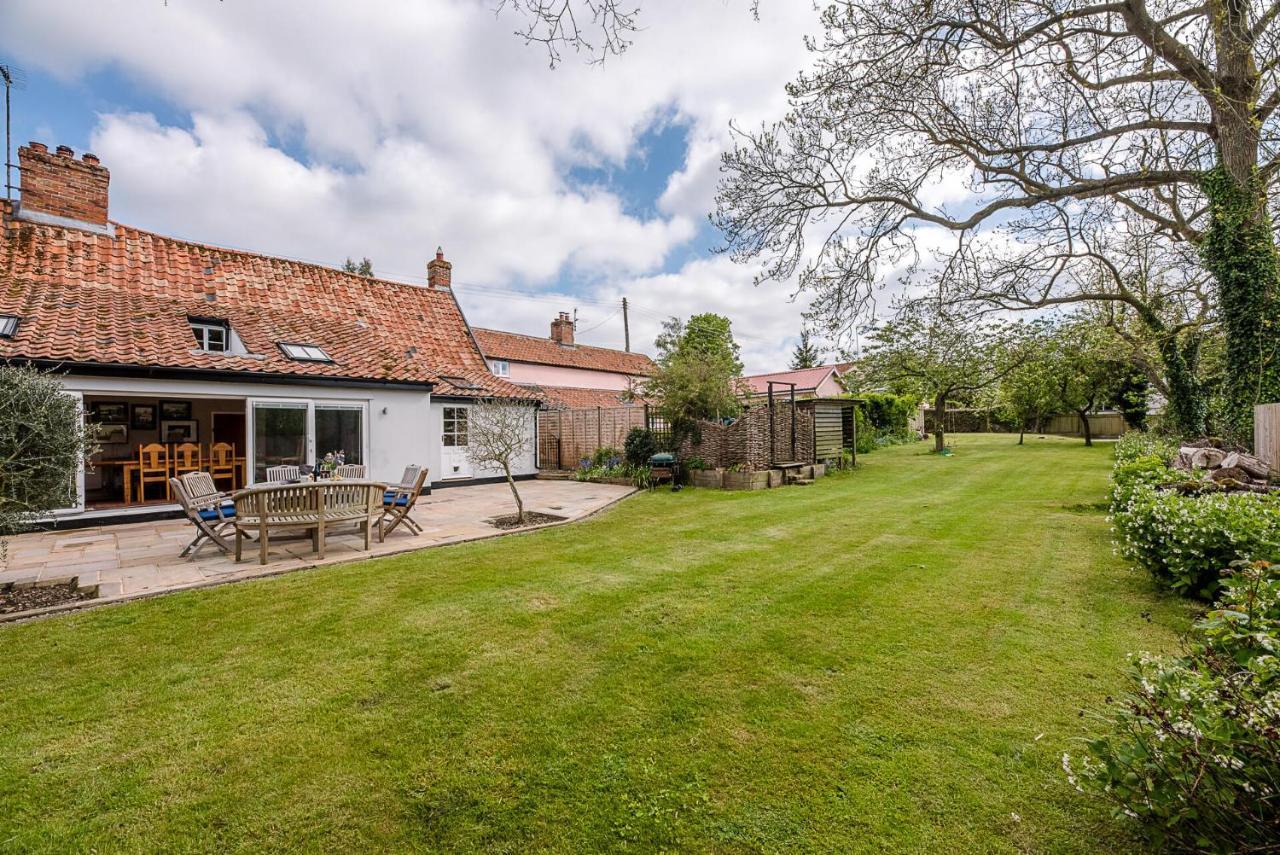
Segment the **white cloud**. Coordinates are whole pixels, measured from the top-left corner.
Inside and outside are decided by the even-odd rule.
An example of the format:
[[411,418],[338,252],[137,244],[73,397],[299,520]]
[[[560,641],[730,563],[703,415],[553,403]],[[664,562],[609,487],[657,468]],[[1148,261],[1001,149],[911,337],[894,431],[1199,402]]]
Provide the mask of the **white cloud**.
[[[84,4],[74,15],[42,0],[7,0],[0,14],[0,48],[25,65],[73,81],[99,68],[113,66],[190,117],[180,128],[139,113],[102,114],[91,143],[112,172],[112,216],[124,222],[188,238],[335,264],[347,256],[370,256],[381,275],[419,279],[437,244],[444,245],[463,295],[468,284],[551,289],[569,281],[586,317],[600,308],[595,301],[628,295],[640,310],[662,315],[718,310],[734,318],[751,369],[775,368],[799,328],[799,307],[788,303],[785,287],[752,288],[751,273],[721,258],[692,260],[677,275],[660,273],[673,251],[686,252],[712,204],[718,161],[732,118],[748,127],[783,114],[785,84],[808,60],[800,37],[818,22],[809,3],[767,3],[757,24],[744,1],[646,0],[642,31],[631,51],[598,67],[570,61],[551,72],[544,54],[511,35],[518,21],[493,14],[490,0],[396,0],[372,6],[340,0],[266,4],[197,2]],[[690,149],[685,167],[672,176],[652,216],[637,217],[606,188],[574,186],[567,177],[574,165],[626,162],[647,126],[672,115],[689,129]],[[473,322],[543,332],[556,302],[464,298]],[[632,340],[650,344],[658,322],[636,312]],[[621,324],[609,323],[597,331],[621,343]]]

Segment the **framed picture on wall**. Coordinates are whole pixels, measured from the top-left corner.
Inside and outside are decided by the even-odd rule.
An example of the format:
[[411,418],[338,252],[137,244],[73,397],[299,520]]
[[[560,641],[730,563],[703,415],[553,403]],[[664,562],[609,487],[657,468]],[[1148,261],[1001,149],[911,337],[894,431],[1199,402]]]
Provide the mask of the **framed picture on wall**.
[[100,427],[100,433],[98,439],[101,444],[122,444],[128,442],[128,431],[129,429],[127,424],[102,424]]
[[184,401],[162,400],[159,405],[160,407],[159,417],[161,421],[190,420],[192,417],[192,406],[191,401]]
[[156,430],[158,421],[157,416],[157,408],[155,404],[135,404],[131,404],[131,416],[130,425],[135,430]]
[[194,442],[198,441],[198,422],[194,420],[167,420],[160,423],[160,433],[159,440],[164,443],[173,443]]
[[91,404],[90,410],[93,421],[106,424],[124,424],[128,422],[128,403],[121,401],[96,401]]

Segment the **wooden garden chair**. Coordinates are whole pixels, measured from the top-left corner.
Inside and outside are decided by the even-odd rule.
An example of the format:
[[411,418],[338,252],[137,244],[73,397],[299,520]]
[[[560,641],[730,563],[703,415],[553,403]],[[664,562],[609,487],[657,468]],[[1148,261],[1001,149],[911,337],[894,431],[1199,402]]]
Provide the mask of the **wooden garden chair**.
[[410,515],[422,490],[428,475],[428,468],[411,465],[405,470],[400,483],[384,493],[383,502],[384,510],[379,524],[381,540],[402,523],[415,537],[423,530]]
[[201,448],[197,443],[187,442],[176,445],[172,452],[172,475],[179,478],[188,473],[203,471]]
[[148,484],[164,484],[166,499],[172,499],[171,492],[168,446],[160,443],[152,443],[138,447],[139,502],[146,502],[146,488]]
[[362,480],[367,477],[367,467],[363,464],[344,464],[335,468],[334,474],[341,479],[351,479]]
[[170,491],[196,529],[196,537],[180,552],[180,557],[194,556],[206,542],[211,542],[225,554],[232,549],[227,537],[230,528],[234,526],[235,508],[227,505],[229,497],[217,490],[212,478],[208,473],[194,472],[170,480]]
[[223,479],[229,479],[229,489],[235,489],[237,485],[237,471],[236,450],[234,444],[226,443],[215,443],[210,448],[207,472],[216,483]]
[[266,480],[270,483],[286,483],[292,481],[296,481],[300,479],[300,467],[295,465],[281,465],[266,468]]

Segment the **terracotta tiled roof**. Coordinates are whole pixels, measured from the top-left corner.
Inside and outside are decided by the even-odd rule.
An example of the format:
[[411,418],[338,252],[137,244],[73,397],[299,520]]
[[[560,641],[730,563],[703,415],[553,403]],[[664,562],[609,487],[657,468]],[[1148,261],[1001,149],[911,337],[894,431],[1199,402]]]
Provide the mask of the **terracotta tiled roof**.
[[[0,313],[21,317],[15,337],[0,340],[0,359],[11,358],[99,364],[341,378],[364,381],[434,383],[434,394],[530,399],[529,391],[491,375],[451,292],[363,277],[316,265],[178,240],[116,224],[113,236],[13,219],[7,204],[0,202]],[[207,354],[198,348],[188,323],[189,316],[227,320],[250,355]],[[333,362],[297,362],[286,357],[277,346],[282,342],[314,344],[324,349]]]
[[[752,394],[767,394],[769,381],[795,383],[797,393],[814,391],[833,371],[840,373],[848,369],[848,365],[843,363],[789,371],[746,376],[743,378],[749,386]],[[788,388],[775,386],[775,394],[789,392]]]
[[530,391],[536,392],[548,407],[559,409],[572,409],[613,408],[625,406],[644,406],[644,400],[636,397],[626,398],[624,391],[541,385],[529,385]]
[[552,339],[488,329],[476,328],[475,333],[482,350],[487,357],[517,362],[577,368],[639,376],[651,374],[655,367],[651,359],[644,354],[579,344],[565,347]]

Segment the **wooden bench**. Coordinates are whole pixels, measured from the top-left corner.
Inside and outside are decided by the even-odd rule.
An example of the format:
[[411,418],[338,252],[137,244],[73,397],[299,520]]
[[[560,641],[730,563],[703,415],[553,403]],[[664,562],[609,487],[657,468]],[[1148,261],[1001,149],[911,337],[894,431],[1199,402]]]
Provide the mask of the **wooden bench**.
[[324,558],[326,529],[335,524],[356,522],[363,532],[365,550],[371,547],[371,534],[383,514],[383,501],[386,485],[380,482],[340,480],[254,486],[235,494],[235,558],[238,563],[242,558],[242,542],[247,535],[255,535],[259,541],[259,562],[266,565],[271,531],[285,529],[305,529],[311,532],[313,548],[319,558]]

